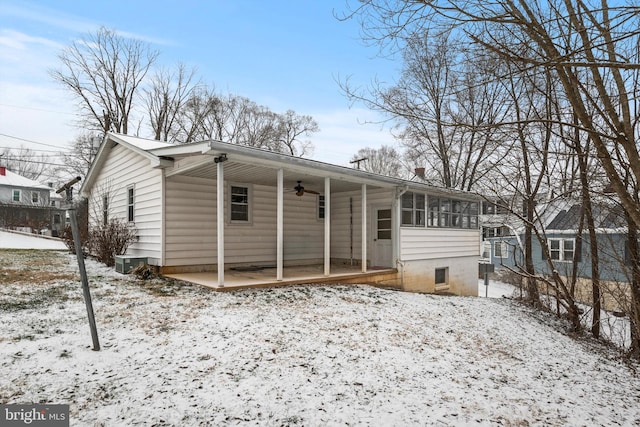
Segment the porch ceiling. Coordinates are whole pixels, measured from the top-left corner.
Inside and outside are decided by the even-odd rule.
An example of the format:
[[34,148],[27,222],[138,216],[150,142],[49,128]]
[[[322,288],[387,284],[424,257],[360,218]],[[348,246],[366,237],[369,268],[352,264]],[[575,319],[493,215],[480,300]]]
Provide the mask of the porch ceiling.
[[[277,186],[277,168],[266,166],[228,160],[224,164],[224,168],[225,180],[240,183],[247,183],[271,186]],[[308,190],[312,190],[324,193],[324,176],[307,172],[302,172],[298,170],[287,170],[286,165],[284,168],[284,189],[292,189],[297,185],[297,181],[301,181],[303,187]],[[183,175],[200,178],[211,179],[216,179],[217,173],[217,165],[212,162],[187,171]],[[343,178],[331,177],[331,192],[337,192],[354,191],[361,189],[361,184],[348,181]],[[371,186],[368,188],[375,188]]]

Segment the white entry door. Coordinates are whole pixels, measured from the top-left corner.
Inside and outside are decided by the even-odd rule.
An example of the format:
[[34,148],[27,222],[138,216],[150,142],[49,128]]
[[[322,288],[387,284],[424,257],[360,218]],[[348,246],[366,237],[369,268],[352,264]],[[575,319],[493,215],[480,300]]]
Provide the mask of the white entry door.
[[392,212],[391,208],[373,208],[372,213],[373,215],[372,222],[373,234],[372,232],[373,241],[371,262],[373,267],[392,267]]

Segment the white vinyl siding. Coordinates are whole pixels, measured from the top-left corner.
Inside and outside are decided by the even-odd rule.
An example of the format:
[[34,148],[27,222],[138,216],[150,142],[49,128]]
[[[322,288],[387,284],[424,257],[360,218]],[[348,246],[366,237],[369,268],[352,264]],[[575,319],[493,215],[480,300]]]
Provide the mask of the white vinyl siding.
[[480,234],[478,230],[459,230],[427,228],[403,228],[401,230],[401,259],[405,261],[426,259],[449,258],[472,256],[479,257],[480,238]]
[[[216,185],[215,180],[182,176],[174,176],[166,179],[166,251],[165,266],[195,265],[213,265],[217,264],[216,207]],[[225,186],[225,264],[248,263],[276,263],[276,188],[253,184],[251,188],[251,223],[230,221],[230,185]],[[297,196],[293,193],[284,193],[284,244],[283,253],[285,262],[292,261],[315,261],[323,258],[323,224],[317,221],[317,199],[312,195]]]
[[128,219],[128,188],[135,185],[135,227],[137,231],[138,240],[129,247],[128,254],[153,258],[159,261],[161,257],[162,181],[161,169],[153,169],[148,159],[129,149],[116,145],[111,150],[91,190],[89,213],[90,224],[94,226],[100,224],[104,221],[104,195],[108,194],[108,219],[118,218],[126,223]]
[[[361,228],[361,200],[361,190],[350,192],[332,194],[331,205],[331,258],[350,259],[352,250],[354,259],[361,259],[361,241],[362,237]],[[367,193],[367,201],[368,207],[373,206],[378,206],[391,208],[392,204],[392,191],[368,188]],[[372,224],[368,223],[369,240],[372,240]],[[350,198],[352,198],[352,208],[350,208]],[[353,225],[351,225],[351,215],[353,218]],[[371,221],[371,218],[367,217],[367,221]]]

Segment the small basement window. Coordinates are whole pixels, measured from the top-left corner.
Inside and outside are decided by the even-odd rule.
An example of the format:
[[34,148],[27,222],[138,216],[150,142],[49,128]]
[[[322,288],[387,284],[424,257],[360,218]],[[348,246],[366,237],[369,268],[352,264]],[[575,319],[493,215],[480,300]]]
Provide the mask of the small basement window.
[[435,285],[437,289],[448,287],[448,267],[444,267],[446,268],[436,268],[435,271]]

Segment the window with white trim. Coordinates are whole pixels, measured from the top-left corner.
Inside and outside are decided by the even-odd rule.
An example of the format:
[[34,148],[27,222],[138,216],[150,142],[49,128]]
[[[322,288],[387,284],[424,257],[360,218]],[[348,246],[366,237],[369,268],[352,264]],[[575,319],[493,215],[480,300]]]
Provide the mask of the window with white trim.
[[441,197],[429,196],[427,202],[427,211],[428,215],[427,224],[430,227],[472,229],[478,229],[478,212],[479,206],[478,202],[465,201]]
[[507,242],[501,241],[495,241],[494,244],[494,257],[499,258],[507,258],[509,254]]
[[103,195],[102,206],[103,225],[107,225],[108,221],[109,213],[109,197],[108,193]]
[[21,190],[15,189],[14,189],[12,193],[12,200],[15,202],[20,202],[21,200]]
[[232,185],[230,192],[230,218],[231,222],[250,222],[250,189],[248,186]]
[[34,204],[38,204],[40,201],[40,193],[37,191],[32,191],[31,194],[31,202]]
[[130,222],[134,222],[135,218],[135,198],[134,187],[128,187],[127,192],[127,203],[128,221]]
[[402,203],[402,225],[406,226],[425,227],[425,202],[426,198],[424,194],[409,192],[405,192],[402,196],[401,205]]
[[482,244],[482,251],[481,258],[490,260],[491,258],[491,251],[492,243],[489,241],[483,241]]
[[317,219],[322,221],[325,217],[325,196],[323,195],[318,195],[317,198]]
[[559,261],[564,262],[569,262],[573,261],[575,252],[575,239],[571,239],[549,238],[548,243],[549,252],[551,260]]

